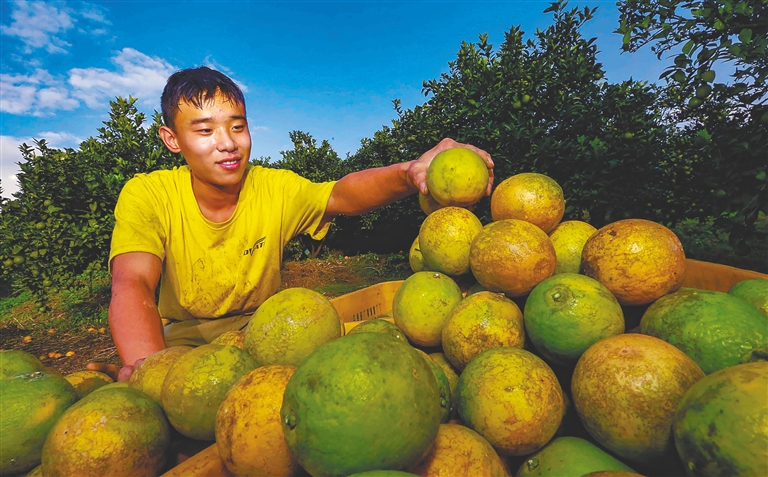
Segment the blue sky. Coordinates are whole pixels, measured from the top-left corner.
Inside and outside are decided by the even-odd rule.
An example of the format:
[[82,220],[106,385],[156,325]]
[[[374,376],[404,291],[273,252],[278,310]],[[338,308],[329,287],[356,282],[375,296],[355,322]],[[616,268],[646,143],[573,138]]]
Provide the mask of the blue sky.
[[[288,131],[303,130],[319,140],[327,139],[341,157],[356,151],[360,142],[396,117],[391,100],[400,99],[405,109],[423,103],[422,82],[448,71],[448,62],[454,60],[462,41],[474,41],[485,32],[497,47],[510,27],[519,25],[528,35],[551,24],[551,14],[542,14],[549,2],[498,1],[494,2],[257,2],[149,1],[59,2],[4,0],[0,3],[0,170],[5,198],[18,189],[15,179],[21,157],[17,146],[43,137],[54,147],[77,147],[82,140],[94,135],[108,116],[108,102],[118,96],[139,98],[138,107],[149,116],[159,108],[159,98],[168,75],[181,68],[208,65],[229,74],[244,90],[253,143],[252,156],[280,157],[280,151],[292,149]],[[617,82],[630,78],[655,82],[665,66],[647,50],[635,55],[621,54],[621,37],[613,32],[619,23],[615,1],[587,1],[578,3],[572,0],[569,7],[599,6],[596,16],[581,31],[588,38],[595,37],[608,82]]]

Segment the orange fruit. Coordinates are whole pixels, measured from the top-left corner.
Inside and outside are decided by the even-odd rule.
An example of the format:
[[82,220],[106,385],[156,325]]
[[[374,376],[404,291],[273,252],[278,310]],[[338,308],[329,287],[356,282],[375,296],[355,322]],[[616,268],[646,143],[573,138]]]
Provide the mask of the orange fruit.
[[407,278],[398,289],[393,299],[393,316],[394,322],[413,343],[422,346],[435,346],[440,345],[442,337],[442,330],[453,307],[462,300],[462,293],[460,287],[448,276],[438,272],[424,271],[415,273]]
[[357,333],[324,344],[299,365],[287,385],[283,398],[281,416],[287,444],[301,466],[313,476],[343,476],[370,470],[402,470],[415,464],[427,453],[437,434],[440,423],[440,397],[433,371],[416,349],[401,341],[381,333]]
[[429,453],[420,463],[409,470],[413,473],[422,477],[464,477],[473,476],[496,477],[507,477],[505,467],[499,456],[487,440],[479,434],[466,426],[450,423],[440,424],[434,444]]
[[616,299],[607,288],[595,280],[586,276],[572,273],[563,273],[551,277],[543,281],[534,288],[526,300],[524,311],[524,318],[526,333],[535,347],[543,356],[556,364],[565,365],[573,365],[585,350],[598,341],[624,332],[625,324],[622,308]]
[[419,204],[424,213],[428,215],[435,211],[444,207],[445,206],[438,202],[429,194],[424,194],[419,192],[418,196]]
[[417,236],[413,242],[410,248],[409,253],[409,265],[411,269],[414,273],[424,270],[425,264],[424,266],[423,256],[420,249],[419,242],[419,237]]
[[266,365],[251,371],[245,375],[230,388],[218,409],[215,427],[216,442],[222,460],[229,471],[236,475],[245,475],[292,476],[299,468],[297,461],[292,455],[285,440],[280,414],[285,389],[296,368],[288,365]]
[[343,324],[335,308],[326,297],[316,291],[299,287],[282,290],[268,298],[254,313],[245,333],[244,348],[254,358],[257,366],[272,364],[283,364],[296,366],[313,351],[326,342],[342,336]]
[[442,331],[442,345],[444,354],[458,371],[463,370],[469,361],[486,349],[504,346],[523,348],[525,338],[523,316],[518,306],[511,300],[498,293],[487,291],[480,291],[464,298],[451,310],[446,324]]
[[216,344],[229,345],[244,349],[244,342],[245,330],[230,330],[223,333],[211,341],[212,344]]
[[73,405],[61,416],[49,433],[43,448],[42,459],[43,475],[51,477],[66,476],[84,476],[147,477],[159,475],[166,460],[170,442],[170,428],[159,404],[144,393],[128,387],[108,389],[104,386]]
[[585,243],[598,229],[586,222],[573,220],[560,223],[548,234],[554,246],[557,259],[557,264],[555,268],[554,274],[565,273],[580,273],[582,251]]
[[460,147],[456,147],[439,152],[430,163],[427,173],[427,186],[430,194],[435,201],[444,206],[453,206],[464,207],[474,204],[484,196],[488,185],[489,175],[488,169],[482,158],[472,150]]
[[479,219],[469,210],[458,207],[445,207],[434,212],[425,218],[420,228],[419,235],[419,246],[426,269],[438,271],[453,276],[465,274],[470,270],[469,258],[470,250],[470,244],[483,227]]
[[470,361],[461,374],[457,386],[457,404],[461,420],[489,441],[501,454],[518,456],[532,453],[544,446],[555,434],[564,416],[565,404],[562,389],[553,371],[543,360],[526,350],[509,347],[487,349]]
[[524,220],[532,223],[548,233],[558,224],[564,215],[565,207],[565,201],[562,188],[556,181],[545,175],[537,173],[521,173],[507,178],[498,185],[491,196],[491,212],[493,220],[515,219]]
[[128,381],[128,385],[147,394],[156,401],[160,403],[163,383],[170,368],[183,354],[193,349],[191,346],[174,346],[154,353],[141,362],[135,369]]
[[35,356],[23,350],[15,349],[13,350],[0,350],[0,379],[3,379],[23,374],[33,373],[37,371],[45,371],[45,365]]
[[82,370],[63,376],[76,390],[81,399],[96,389],[103,386],[115,382],[112,378],[106,374],[97,371],[87,370]]
[[680,350],[658,338],[639,334],[622,334],[598,341],[584,352],[575,367],[571,383],[574,406],[581,421],[591,436],[610,451],[631,462],[645,464],[662,463],[668,458],[675,456],[671,428],[675,410],[688,389],[705,376],[698,365]]
[[592,475],[591,472],[629,472],[629,476],[620,474],[614,477],[628,477],[632,476],[643,477],[632,473],[630,468],[594,444],[584,439],[571,436],[562,436],[554,439],[538,452],[526,459],[516,472],[514,477],[582,477],[588,475]]
[[245,351],[233,346],[213,344],[206,344],[183,353],[169,369],[162,386],[160,401],[171,425],[183,435],[197,440],[214,440],[216,413],[229,388],[245,374],[257,367],[254,359]]
[[584,246],[582,254],[582,273],[599,281],[611,291],[622,305],[641,305],[650,303],[664,295],[680,288],[685,276],[686,260],[682,245],[676,235],[668,228],[658,223],[642,219],[625,219],[604,226],[588,239]]
[[540,228],[526,221],[514,219],[507,219],[488,224],[477,235],[471,245],[469,257],[471,271],[479,283],[490,291],[503,292],[509,297],[518,297],[526,295],[539,283],[553,274],[556,264],[556,255],[551,240]]
[[728,294],[741,298],[749,302],[764,314],[768,316],[768,280],[761,278],[755,278],[741,281],[735,284],[728,290]]

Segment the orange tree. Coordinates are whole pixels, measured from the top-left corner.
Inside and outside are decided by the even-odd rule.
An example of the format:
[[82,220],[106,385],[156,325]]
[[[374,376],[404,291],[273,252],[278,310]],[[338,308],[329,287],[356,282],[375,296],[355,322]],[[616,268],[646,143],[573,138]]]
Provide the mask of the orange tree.
[[[656,98],[661,92],[655,86],[631,80],[613,84],[605,80],[594,40],[583,38],[578,30],[593,17],[594,9],[568,9],[566,2],[557,2],[547,9],[554,17],[552,25],[528,39],[518,27],[512,27],[496,51],[483,34],[477,43],[463,43],[455,60],[449,63],[449,72],[423,84],[426,103],[405,111],[395,102],[398,117],[391,125],[364,142],[360,150],[346,161],[358,165],[376,165],[415,158],[443,137],[474,144],[488,151],[496,163],[496,184],[515,173],[530,171],[545,173],[561,183],[568,199],[566,217],[590,220],[596,226],[625,217],[643,217],[671,224],[685,217],[686,209],[677,205],[678,193],[688,179],[684,162],[668,160],[672,153],[680,148],[678,131],[665,123],[664,112]],[[347,228],[353,236],[337,237],[353,244],[369,244],[377,241],[390,250],[407,250],[424,216],[414,199],[399,203],[359,219],[344,219],[361,225]],[[485,222],[490,220],[488,200],[484,198],[474,211]]]
[[618,4],[620,13],[618,33],[623,33],[623,50],[632,53],[647,45],[661,59],[666,54],[673,59],[661,76],[667,83],[665,103],[674,122],[690,140],[681,151],[692,164],[695,184],[701,192],[699,216],[715,216],[717,225],[730,231],[730,240],[737,252],[749,253],[750,243],[766,240],[755,231],[755,223],[759,212],[768,213],[768,178],[766,174],[768,151],[768,5],[765,0],[623,0]]
[[30,291],[39,305],[44,306],[47,293],[57,287],[66,287],[79,275],[93,272],[106,267],[112,229],[114,225],[113,211],[121,188],[135,173],[171,167],[183,163],[182,158],[169,152],[161,143],[156,132],[162,121],[157,113],[148,129],[144,126],[145,116],[137,111],[134,98],[118,98],[110,103],[111,111],[97,137],[92,137],[81,143],[78,149],[57,149],[49,147],[44,139],[36,140],[34,147],[24,144],[20,147],[23,156],[18,177],[20,188],[12,200],[3,202],[0,214],[0,260],[2,264],[2,280],[15,292]]

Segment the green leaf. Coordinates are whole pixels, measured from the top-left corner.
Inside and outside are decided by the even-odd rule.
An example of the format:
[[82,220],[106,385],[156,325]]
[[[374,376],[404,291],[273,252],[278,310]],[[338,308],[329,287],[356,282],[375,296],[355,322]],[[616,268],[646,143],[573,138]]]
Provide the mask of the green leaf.
[[752,30],[748,28],[743,28],[739,34],[739,39],[741,42],[746,44],[749,43],[752,37]]
[[684,54],[688,55],[691,51],[693,47],[695,44],[693,40],[690,40],[683,46],[682,51]]

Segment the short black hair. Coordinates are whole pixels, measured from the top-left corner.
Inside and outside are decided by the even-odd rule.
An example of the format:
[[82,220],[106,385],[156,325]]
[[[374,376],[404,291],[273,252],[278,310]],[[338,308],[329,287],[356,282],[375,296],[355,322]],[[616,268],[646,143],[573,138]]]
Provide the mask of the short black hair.
[[204,66],[194,68],[190,68],[177,71],[169,77],[161,97],[161,107],[164,124],[174,130],[175,115],[179,110],[179,104],[182,100],[200,108],[204,102],[212,99],[218,91],[227,99],[245,107],[244,96],[240,88],[227,76],[220,72]]

